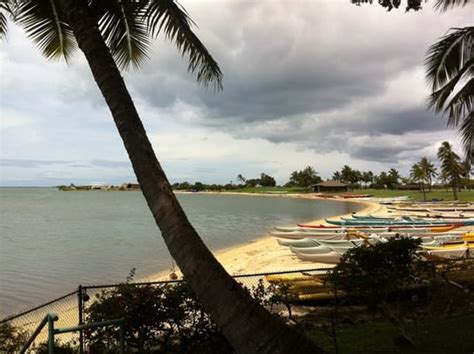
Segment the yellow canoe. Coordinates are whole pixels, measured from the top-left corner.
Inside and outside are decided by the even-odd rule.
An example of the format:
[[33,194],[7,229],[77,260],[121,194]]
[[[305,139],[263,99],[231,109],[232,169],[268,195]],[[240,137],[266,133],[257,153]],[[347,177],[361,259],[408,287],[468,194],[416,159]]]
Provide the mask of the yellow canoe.
[[472,242],[465,242],[461,243],[453,243],[447,244],[440,246],[421,246],[423,249],[428,250],[440,250],[459,249],[468,247],[470,249],[474,249],[474,243]]
[[266,275],[265,278],[268,282],[273,283],[291,282],[292,284],[293,282],[306,281],[315,280],[316,278],[312,276],[306,275],[300,273],[296,273],[294,274],[282,274]]
[[466,241],[474,241],[474,232],[469,232],[463,235],[463,240]]
[[437,226],[431,227],[431,232],[437,232],[435,233],[441,232],[445,232],[450,231],[460,226],[456,225],[450,225],[448,226]]

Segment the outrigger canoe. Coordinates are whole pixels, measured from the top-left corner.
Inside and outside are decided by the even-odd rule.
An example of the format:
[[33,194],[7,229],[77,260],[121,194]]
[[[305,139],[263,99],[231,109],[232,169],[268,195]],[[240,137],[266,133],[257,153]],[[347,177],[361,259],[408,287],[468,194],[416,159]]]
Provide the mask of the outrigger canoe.
[[[382,226],[386,227],[397,226],[417,226],[415,225],[428,226],[447,225],[446,221],[440,220],[434,220],[426,221],[421,219],[413,220],[409,219],[391,220],[359,220],[355,219],[351,220],[337,220],[325,219],[326,222],[333,225],[343,226],[347,227],[363,225],[364,226]],[[454,225],[465,226],[474,225],[474,220],[461,220],[448,223]]]

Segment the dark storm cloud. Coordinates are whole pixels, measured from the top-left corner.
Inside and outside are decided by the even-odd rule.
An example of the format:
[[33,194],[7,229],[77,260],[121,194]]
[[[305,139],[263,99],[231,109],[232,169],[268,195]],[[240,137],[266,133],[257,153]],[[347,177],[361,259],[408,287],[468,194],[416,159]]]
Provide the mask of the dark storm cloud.
[[[467,25],[471,20],[468,9],[458,9],[439,15],[428,4],[421,12],[405,14],[401,11],[388,13],[377,4],[360,8],[352,5],[347,1],[315,2],[186,2],[182,3],[199,26],[197,33],[219,63],[224,73],[224,92],[215,93],[197,86],[192,75],[186,72],[186,60],[181,59],[173,44],[161,40],[154,43],[150,61],[139,71],[125,74],[133,97],[173,120],[227,132],[240,139],[259,138],[278,143],[297,143],[301,149],[309,148],[319,152],[340,151],[356,158],[385,162],[405,156],[430,145],[431,141],[422,137],[416,139],[409,135],[424,132],[442,132],[446,122],[426,109],[426,101],[429,91],[423,77],[423,61],[427,48],[451,27]],[[191,123],[180,110],[180,104],[197,114]],[[384,144],[380,147],[361,145],[359,137]],[[142,118],[149,121],[154,117],[149,115]],[[387,142],[385,136],[395,137]],[[91,90],[95,100],[96,90]]]

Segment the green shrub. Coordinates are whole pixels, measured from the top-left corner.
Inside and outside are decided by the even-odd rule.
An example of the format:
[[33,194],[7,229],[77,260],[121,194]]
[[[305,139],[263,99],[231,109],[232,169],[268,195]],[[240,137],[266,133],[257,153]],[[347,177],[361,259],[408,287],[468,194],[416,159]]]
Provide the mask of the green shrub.
[[0,324],[0,353],[14,353],[19,351],[24,344],[25,344],[29,337],[29,333],[17,327],[16,327],[9,323]]
[[[109,293],[103,292],[97,295],[96,299],[86,311],[86,318],[88,322],[95,322],[112,319],[125,318],[125,337],[126,347],[129,352],[154,353],[228,353],[233,351],[209,316],[202,308],[186,285],[182,283],[139,286],[127,283],[119,286]],[[93,353],[117,352],[118,343],[118,328],[103,327],[89,330],[85,333],[86,342]]]

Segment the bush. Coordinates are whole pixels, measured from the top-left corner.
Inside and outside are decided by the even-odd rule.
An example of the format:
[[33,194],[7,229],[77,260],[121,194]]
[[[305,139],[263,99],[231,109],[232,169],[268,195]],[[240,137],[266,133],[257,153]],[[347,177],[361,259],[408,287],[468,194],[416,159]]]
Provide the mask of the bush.
[[0,353],[13,353],[18,352],[24,344],[25,344],[29,337],[29,333],[19,328],[14,326],[9,323],[4,323],[0,325]]
[[336,289],[346,292],[348,296],[362,301],[366,303],[370,309],[376,310],[379,304],[386,302],[390,296],[394,294],[397,296],[404,290],[409,283],[414,281],[417,274],[417,270],[421,265],[416,254],[417,249],[420,241],[408,238],[394,238],[385,243],[380,243],[372,246],[355,248],[348,251],[343,257],[341,261],[334,269],[330,276],[330,280],[334,285]]
[[[152,353],[230,353],[232,349],[208,315],[202,308],[186,285],[182,283],[139,286],[127,283],[121,285],[109,293],[103,292],[97,296],[96,300],[86,311],[88,322],[95,322],[119,318],[125,318],[125,338],[127,350],[131,352]],[[88,330],[85,334],[86,341],[92,351],[101,353],[116,352],[118,343],[118,329],[109,327]]]

